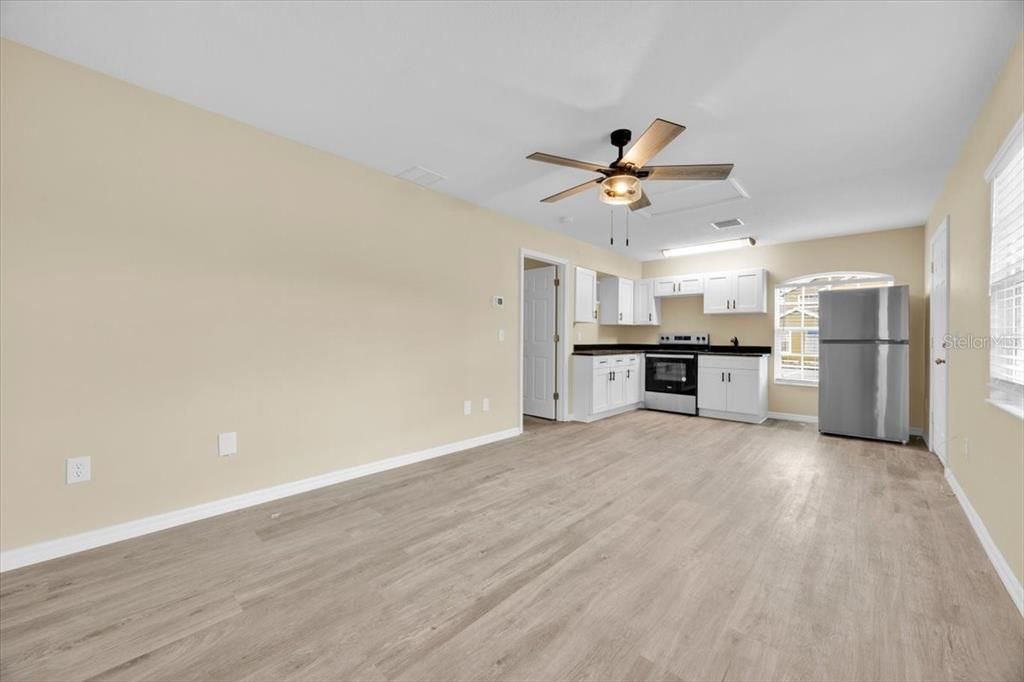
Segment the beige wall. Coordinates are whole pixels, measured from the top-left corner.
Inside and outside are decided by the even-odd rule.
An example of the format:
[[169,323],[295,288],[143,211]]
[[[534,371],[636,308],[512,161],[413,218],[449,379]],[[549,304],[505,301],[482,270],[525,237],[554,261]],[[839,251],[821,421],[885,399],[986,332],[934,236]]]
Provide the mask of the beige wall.
[[[635,278],[642,268],[637,261],[514,220],[5,41],[0,46],[0,408],[0,546],[7,549],[517,426],[520,247],[556,255],[590,268]],[[92,483],[64,485],[64,458],[80,455],[93,458]],[[235,457],[216,457],[217,432],[238,431],[240,451]],[[615,339],[615,333],[579,324],[582,340]],[[470,418],[462,415],[462,400],[473,399],[476,409]],[[504,310],[490,306],[495,293],[508,297]],[[491,398],[491,413],[478,412],[484,396]]]
[[[953,335],[986,337],[990,334],[988,293],[990,226],[989,187],[984,178],[986,168],[1024,110],[1024,35],[1018,41],[990,97],[979,114],[927,222],[923,254],[925,264],[929,259],[928,243],[944,217],[949,216],[950,264],[949,331]],[[948,454],[950,467],[1019,581],[1024,579],[1024,422],[986,402],[989,358],[987,350],[952,350],[948,360],[949,396]]]
[[[704,315],[702,297],[664,299],[662,303],[662,324],[660,328],[636,327],[619,333],[623,341],[654,344],[660,331],[709,331],[715,344],[725,344],[735,335],[744,345],[774,345],[774,284],[794,277],[828,271],[865,271],[886,273],[894,276],[897,283],[909,285],[911,296],[911,426],[925,427],[924,391],[925,318],[923,264],[920,257],[923,241],[923,227],[911,228],[784,244],[646,262],[643,267],[643,277],[649,277],[765,266],[769,273],[768,314]],[[769,386],[769,411],[809,415],[817,415],[817,388],[811,387],[775,384],[773,379]]]

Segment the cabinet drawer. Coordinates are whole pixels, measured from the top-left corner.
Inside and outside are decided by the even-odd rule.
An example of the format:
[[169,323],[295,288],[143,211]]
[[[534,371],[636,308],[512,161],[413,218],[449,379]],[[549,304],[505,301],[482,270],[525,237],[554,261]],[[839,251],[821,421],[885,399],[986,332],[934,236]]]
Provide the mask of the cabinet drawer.
[[742,369],[759,370],[762,357],[754,356],[698,355],[698,368],[735,369]]

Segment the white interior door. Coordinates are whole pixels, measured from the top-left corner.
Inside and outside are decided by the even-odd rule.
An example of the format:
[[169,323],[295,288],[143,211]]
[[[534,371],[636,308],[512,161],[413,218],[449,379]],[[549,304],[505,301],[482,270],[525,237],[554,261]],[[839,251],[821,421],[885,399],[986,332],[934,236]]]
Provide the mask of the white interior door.
[[930,408],[928,437],[930,447],[944,464],[948,466],[948,345],[945,340],[948,333],[949,259],[949,226],[947,217],[933,236],[930,246],[931,291],[929,305],[929,402]]
[[525,414],[555,420],[556,339],[556,289],[555,284],[556,266],[549,266],[524,271],[524,342],[523,383],[524,391],[523,410]]

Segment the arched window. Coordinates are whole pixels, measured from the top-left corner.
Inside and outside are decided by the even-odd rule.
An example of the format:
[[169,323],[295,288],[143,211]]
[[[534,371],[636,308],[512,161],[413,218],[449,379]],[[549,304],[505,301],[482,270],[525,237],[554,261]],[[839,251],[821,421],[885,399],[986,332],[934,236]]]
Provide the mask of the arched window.
[[818,386],[819,320],[818,293],[824,290],[892,286],[895,280],[891,275],[866,272],[827,272],[793,278],[776,285],[774,310],[775,320],[774,383],[813,386]]

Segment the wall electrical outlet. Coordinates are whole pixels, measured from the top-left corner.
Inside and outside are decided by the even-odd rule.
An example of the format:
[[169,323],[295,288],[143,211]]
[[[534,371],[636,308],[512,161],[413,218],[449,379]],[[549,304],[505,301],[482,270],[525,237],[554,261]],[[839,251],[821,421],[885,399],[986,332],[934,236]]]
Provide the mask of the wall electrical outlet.
[[488,412],[490,411],[490,407],[489,398],[485,397],[482,401],[482,406],[481,408],[483,412]]
[[72,484],[86,482],[91,480],[91,457],[85,455],[84,457],[68,458],[66,461],[66,484]]
[[471,415],[472,411],[472,400],[464,400],[464,415]]
[[238,447],[237,438],[237,432],[218,433],[218,456],[227,456],[237,454]]

